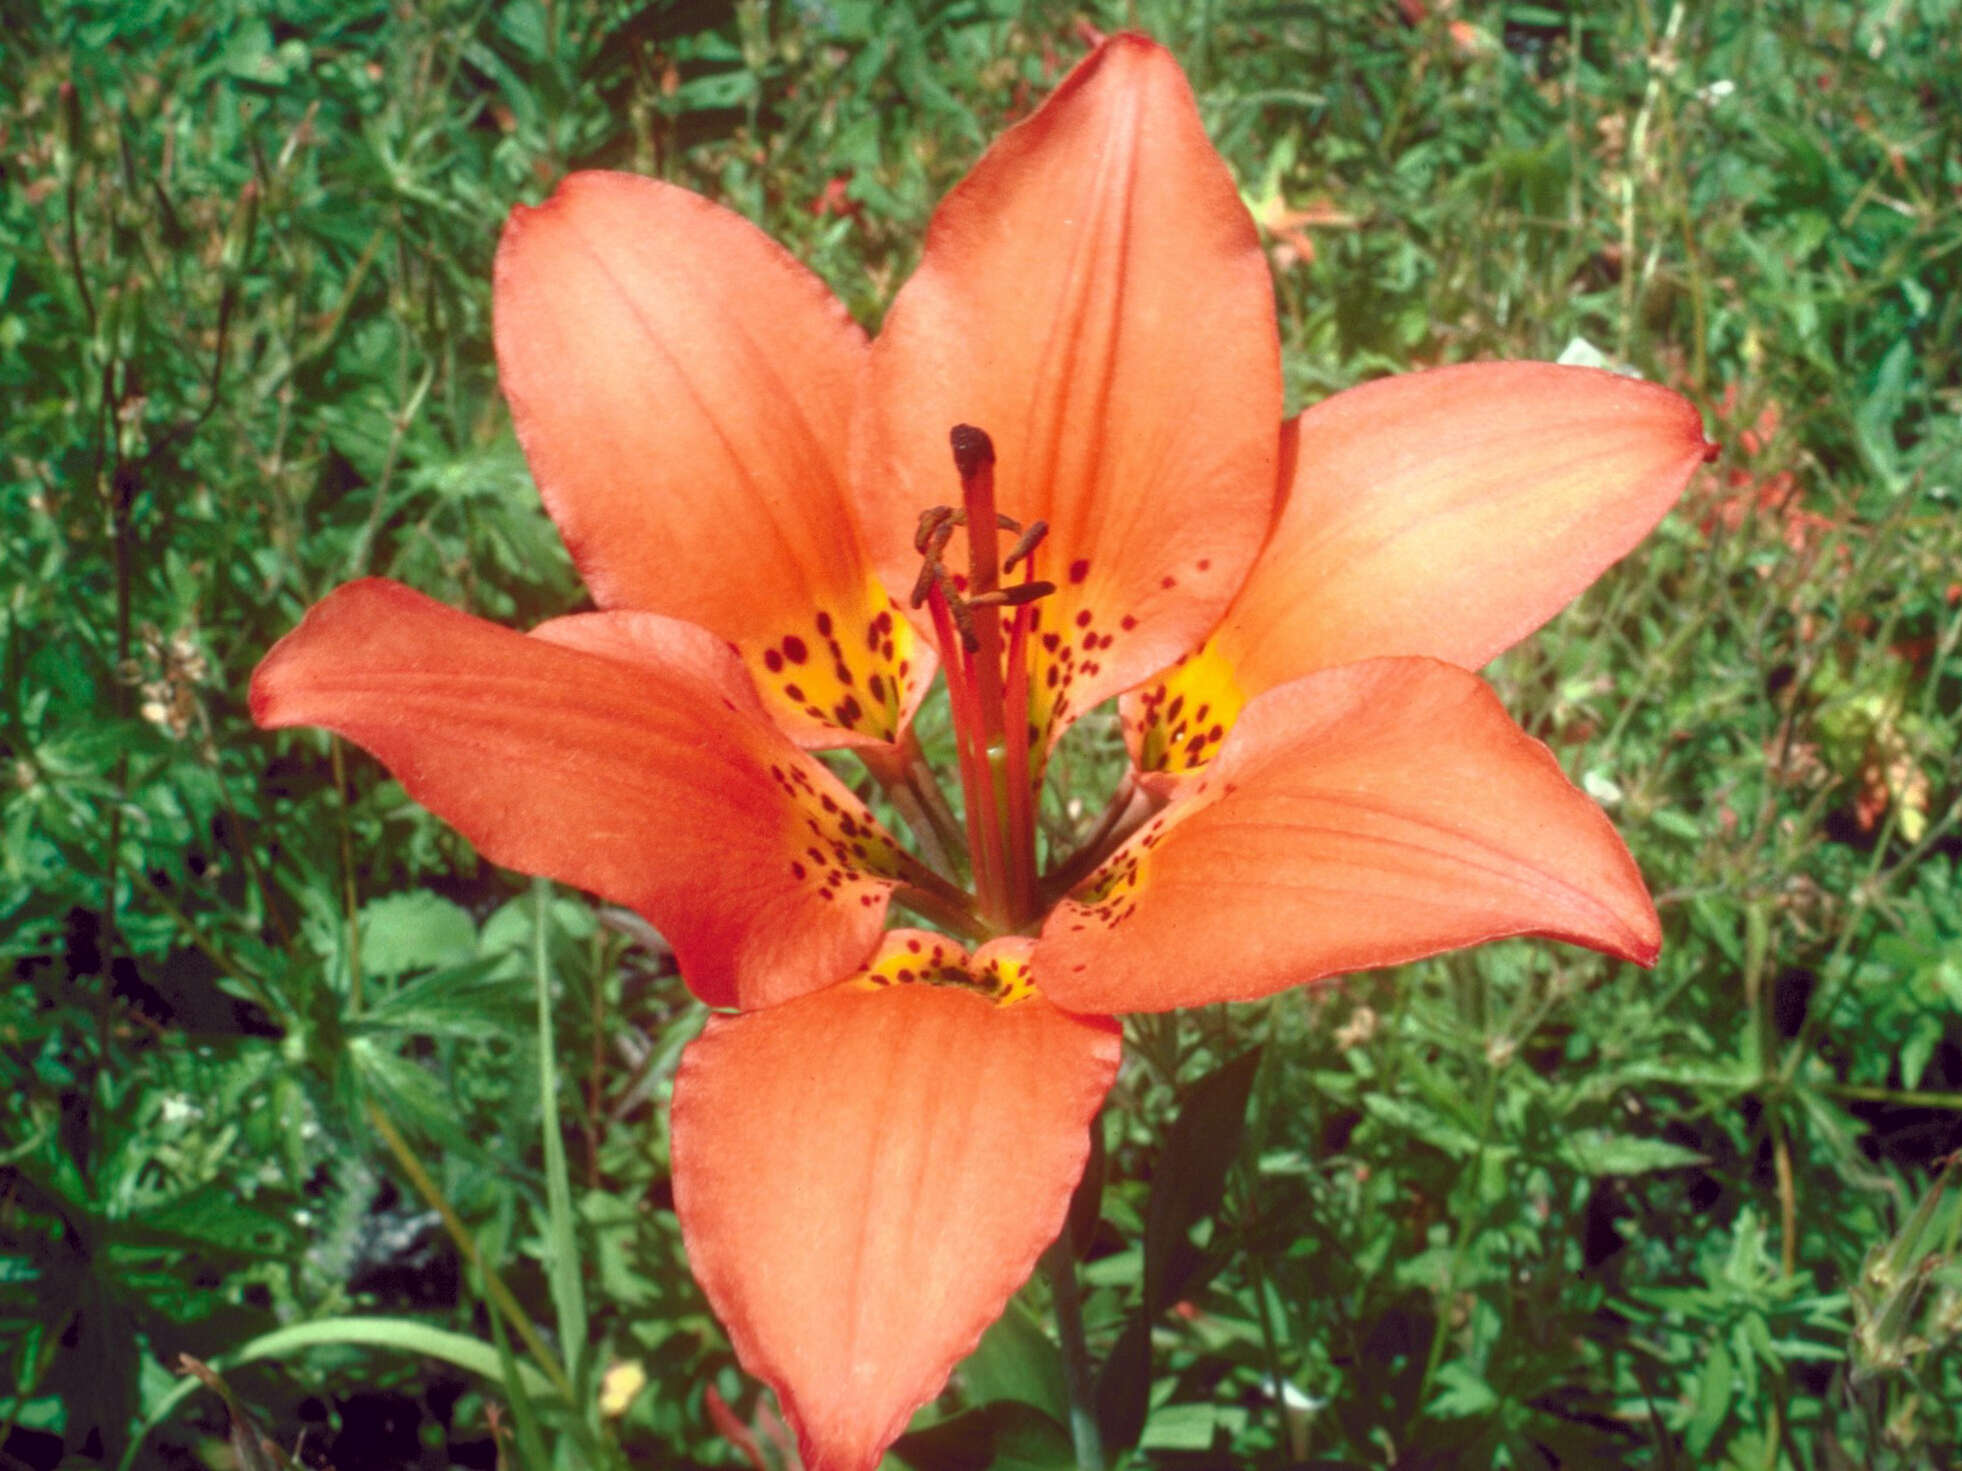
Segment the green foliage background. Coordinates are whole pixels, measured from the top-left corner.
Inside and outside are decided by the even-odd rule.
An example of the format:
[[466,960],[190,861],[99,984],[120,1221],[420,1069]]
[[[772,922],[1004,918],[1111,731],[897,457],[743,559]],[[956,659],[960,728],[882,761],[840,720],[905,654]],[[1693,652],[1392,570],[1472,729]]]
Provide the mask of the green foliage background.
[[[581,593],[512,442],[489,356],[488,263],[503,216],[577,166],[656,172],[749,214],[820,271],[869,327],[907,274],[936,197],[1085,50],[1087,27],[1141,26],[1180,53],[1216,139],[1266,223],[1302,210],[1309,245],[1272,236],[1292,401],[1427,362],[1593,351],[1688,392],[1725,450],[1650,542],[1489,677],[1618,823],[1659,897],[1669,944],[1653,974],[1548,945],[1509,944],[1254,1006],[1138,1021],[1079,1222],[1105,1437],[1135,1466],[1943,1466],[1962,1463],[1962,1216],[1940,1162],[1962,1143],[1962,836],[1957,830],[1962,678],[1962,13],[1951,0],[1392,4],[1392,0],[1059,6],[992,0],[590,3],[83,3],[0,6],[0,956],[0,1467],[260,1465],[383,1467],[781,1464],[766,1417],[686,1271],[665,1181],[664,1091],[701,1013],[631,919],[487,867],[355,749],[252,730],[243,697],[252,664],[318,595],[368,571],[519,626],[575,606]],[[914,1467],[1069,1465],[1057,1356],[1033,1285],[900,1450]],[[211,1362],[271,1450],[177,1368],[180,1353]],[[1108,722],[1063,763],[1079,782],[1110,779]],[[764,1428],[752,1453],[715,1429],[710,1394]],[[647,1379],[622,1408],[600,1395],[629,1362]]]

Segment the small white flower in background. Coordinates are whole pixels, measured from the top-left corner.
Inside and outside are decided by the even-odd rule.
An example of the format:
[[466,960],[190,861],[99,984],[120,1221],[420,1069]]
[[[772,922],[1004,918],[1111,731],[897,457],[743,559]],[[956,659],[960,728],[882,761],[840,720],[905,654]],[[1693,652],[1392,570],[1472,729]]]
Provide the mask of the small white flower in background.
[[1621,802],[1624,794],[1618,784],[1603,771],[1596,769],[1584,773],[1580,781],[1581,788],[1599,804],[1605,807],[1613,807]]

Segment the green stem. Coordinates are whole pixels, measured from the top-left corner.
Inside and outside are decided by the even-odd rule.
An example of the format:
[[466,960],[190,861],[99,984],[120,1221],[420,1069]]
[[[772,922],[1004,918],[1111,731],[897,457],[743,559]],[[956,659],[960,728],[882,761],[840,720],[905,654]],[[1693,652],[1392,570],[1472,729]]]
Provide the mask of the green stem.
[[961,836],[932,777],[910,726],[895,745],[861,748],[857,753],[866,770],[878,783],[915,838],[922,861],[938,877],[951,883],[958,882],[952,855],[962,849]]
[[1042,1257],[1042,1265],[1051,1293],[1063,1361],[1065,1384],[1069,1403],[1070,1427],[1078,1471],[1103,1471],[1106,1465],[1095,1408],[1093,1376],[1084,1331],[1068,1225]]
[[950,897],[946,894],[916,883],[900,885],[892,891],[893,902],[906,908],[949,933],[978,944],[995,937],[998,932],[973,912],[965,902],[965,896]]
[[562,1366],[548,1349],[532,1323],[493,1268],[482,1259],[475,1239],[458,1217],[440,1188],[381,1109],[370,1101],[365,1110],[371,1124],[381,1136],[397,1162],[430,1207],[436,1211],[468,1264],[478,1272],[492,1305],[514,1329],[549,1382],[568,1405],[577,1404],[571,1384]]

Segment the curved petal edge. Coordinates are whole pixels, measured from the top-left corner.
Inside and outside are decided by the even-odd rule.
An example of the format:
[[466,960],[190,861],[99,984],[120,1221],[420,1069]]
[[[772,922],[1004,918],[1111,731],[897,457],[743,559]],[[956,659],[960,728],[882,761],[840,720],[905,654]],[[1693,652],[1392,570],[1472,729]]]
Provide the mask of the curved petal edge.
[[1697,410],[1681,396],[1651,383],[1600,370],[1530,362],[1456,365],[1382,379],[1333,395],[1299,416],[1293,473],[1272,535],[1214,639],[1248,697],[1315,670],[1367,658],[1422,655],[1474,669],[1536,629],[1646,536],[1681,494],[1694,470],[1711,454]]
[[1567,779],[1548,749],[1521,731],[1481,680],[1460,668],[1429,659],[1383,659],[1320,671],[1252,700],[1211,765],[1049,916],[1034,953],[1035,983],[1060,1005],[1096,1011],[1146,1011],[1262,996],[1338,973],[1395,964],[1507,936],[1532,934],[1568,941],[1647,965],[1661,946],[1657,913],[1632,859],[1603,813]]

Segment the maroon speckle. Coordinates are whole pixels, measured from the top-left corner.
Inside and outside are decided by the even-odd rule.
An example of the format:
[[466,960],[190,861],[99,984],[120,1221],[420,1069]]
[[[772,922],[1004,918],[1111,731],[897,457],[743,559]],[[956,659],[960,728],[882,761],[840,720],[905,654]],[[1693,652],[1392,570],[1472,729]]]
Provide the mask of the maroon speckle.
[[766,667],[771,673],[776,673],[781,671],[784,662],[783,657],[776,648],[770,648],[765,651],[763,656]]
[[1089,563],[1087,559],[1077,559],[1071,563],[1068,571],[1069,581],[1073,584],[1079,584],[1086,579],[1089,568]]
[[808,650],[803,640],[794,634],[785,637],[782,644],[783,654],[790,662],[801,665],[805,662],[808,656]]
[[833,628],[833,622],[828,612],[820,611],[816,616],[816,627],[819,634],[827,638],[831,635]]

